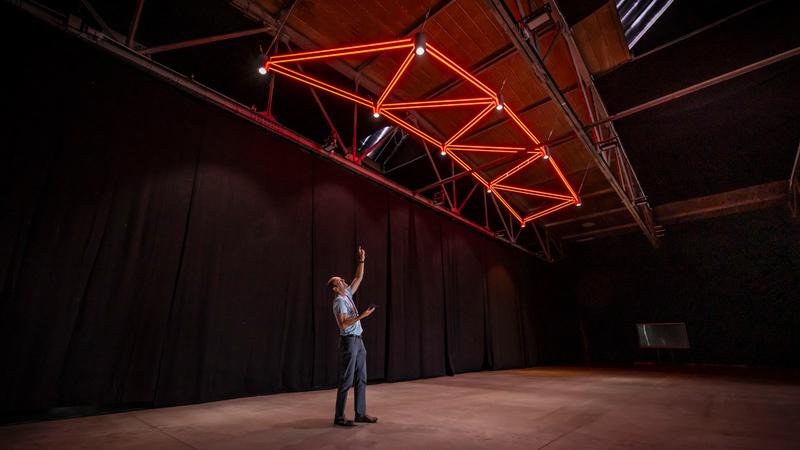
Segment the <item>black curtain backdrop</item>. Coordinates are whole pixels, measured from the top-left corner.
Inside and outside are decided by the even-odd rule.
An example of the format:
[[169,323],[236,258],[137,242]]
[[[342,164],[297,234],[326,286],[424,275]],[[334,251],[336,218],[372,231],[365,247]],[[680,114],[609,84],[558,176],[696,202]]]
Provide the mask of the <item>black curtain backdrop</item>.
[[[334,274],[352,280],[359,243],[367,250],[366,275],[355,301],[360,309],[373,302],[379,309],[363,323],[370,380],[404,380],[477,370],[527,366],[573,353],[574,340],[551,338],[554,330],[577,330],[546,284],[551,268],[530,256],[492,240],[384,188],[359,177],[59,33],[15,15],[31,29],[31,51],[15,47],[7,31],[2,43],[14,88],[2,106],[6,123],[0,173],[0,287],[2,294],[0,306],[0,414],[11,415],[63,406],[144,404],[163,406],[269,393],[335,386],[338,339],[326,280]],[[58,76],[40,70],[41,55],[47,55]]]
[[473,371],[483,369],[487,350],[486,341],[486,295],[484,271],[481,255],[484,247],[476,243],[472,231],[444,219],[442,223],[442,258],[444,274],[445,307],[447,350],[447,359],[451,371],[456,372]]
[[402,199],[392,198],[389,205],[390,239],[389,254],[387,267],[389,272],[389,287],[386,328],[388,332],[386,375],[388,380],[400,380],[445,375],[444,286],[441,247],[441,231],[436,213],[422,209]]
[[556,266],[562,280],[561,304],[577,304],[583,337],[583,356],[588,363],[621,363],[656,359],[654,352],[639,350],[635,324],[645,322],[685,322],[691,349],[676,352],[678,360],[702,363],[789,367],[800,367],[800,301],[800,227],[790,219],[787,207],[774,208],[669,227],[661,249],[654,251],[640,235],[629,235],[605,239],[575,248],[569,258]]

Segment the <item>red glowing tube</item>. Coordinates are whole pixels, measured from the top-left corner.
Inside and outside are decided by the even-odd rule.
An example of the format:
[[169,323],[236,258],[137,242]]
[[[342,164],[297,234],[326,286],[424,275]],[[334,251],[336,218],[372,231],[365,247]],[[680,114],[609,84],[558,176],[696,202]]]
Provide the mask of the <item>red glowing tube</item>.
[[[449,146],[450,149],[455,150],[464,151],[487,152],[517,153],[518,152],[524,151],[527,149],[524,147],[494,146],[480,145],[468,145],[454,144]],[[534,151],[529,151],[530,154]]]
[[525,217],[524,221],[527,222],[531,221],[564,208],[572,204],[571,198],[570,200],[556,205],[536,213],[531,214]]
[[569,196],[542,191],[535,190],[513,186],[496,184],[491,185],[494,189],[501,190],[523,194],[541,197],[554,199],[559,200],[564,200],[572,202],[574,199]]
[[448,155],[457,163],[463,168],[468,171],[472,170],[472,168],[460,158],[456,155],[451,152],[447,151]]
[[494,179],[491,183],[493,185],[509,177],[520,170],[532,163],[542,156],[540,152],[530,157],[525,160],[516,166],[508,170],[508,171]]
[[578,197],[556,163],[554,159],[551,154],[551,156],[548,160],[555,171],[560,178],[571,194],[573,199],[576,204],[579,203]]
[[520,223],[524,223],[523,219],[509,204],[503,197],[499,192],[494,192],[494,197],[502,203],[509,211]]
[[339,57],[374,52],[413,47],[413,39],[407,38],[406,39],[354,46],[323,50],[312,51],[272,56],[269,61],[281,63],[306,61],[308,60]]
[[487,94],[492,98],[495,105],[498,103],[497,95],[485,85],[452,61],[430,44],[426,44],[427,51],[435,58],[450,68]]
[[437,147],[442,147],[442,145],[439,141],[420,130],[416,127],[406,122],[388,111],[384,111],[384,115],[391,120],[403,128],[421,138],[427,141]]
[[478,173],[473,172],[472,174],[474,178],[476,178],[480,183],[486,187],[488,187],[488,183],[484,178],[477,174]]
[[304,83],[342,97],[368,107],[372,108],[372,103],[366,99],[315,79],[277,64],[272,64],[270,68],[274,71]]
[[446,147],[448,146],[463,135],[485,116],[494,109],[493,104],[490,104],[483,110],[447,141],[444,145]]
[[514,112],[510,108],[506,106],[504,110],[509,116],[518,126],[535,144],[539,145],[540,143],[539,139],[525,126]]
[[[455,155],[451,153],[448,153],[452,159],[456,162],[463,168],[468,171],[472,170],[471,167]],[[489,189],[489,183],[485,179],[475,172],[472,172],[471,175],[480,183],[485,187]],[[515,214],[513,210],[511,210],[512,214]]]
[[[462,148],[451,144],[448,148],[454,151],[470,152],[481,153],[489,153],[512,154],[518,153],[522,150],[505,150],[501,149],[481,148]],[[530,153],[529,151],[525,153]]]
[[412,50],[407,56],[396,73],[390,82],[387,86],[376,104],[375,109],[378,113],[381,109],[381,106],[391,91],[395,86],[404,72],[405,72],[415,55],[413,48]]
[[447,107],[483,105],[493,105],[492,98],[482,98],[457,99],[413,102],[393,103],[385,103],[380,107],[385,110],[408,109]]
[[[454,153],[448,152],[448,155],[457,163],[463,168],[467,171],[472,170],[472,168],[460,158],[456,155]],[[486,187],[489,186],[488,182],[475,172],[472,172],[472,176],[477,179],[480,183]]]

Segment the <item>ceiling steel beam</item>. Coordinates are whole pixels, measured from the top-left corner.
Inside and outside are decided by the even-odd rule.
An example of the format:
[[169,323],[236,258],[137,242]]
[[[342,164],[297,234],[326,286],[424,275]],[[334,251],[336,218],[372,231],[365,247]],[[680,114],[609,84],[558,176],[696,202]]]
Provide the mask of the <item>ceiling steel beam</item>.
[[606,118],[587,125],[587,128],[618,120],[663,104],[721,83],[793,57],[800,55],[800,47],[796,47],[779,54],[772,56],[708,79],[657,98],[614,114]]
[[530,226],[531,226],[533,230],[541,249],[542,254],[544,259],[548,261],[553,261],[549,251],[549,242],[546,238],[544,231],[540,232],[539,227],[535,221],[533,221]]
[[595,197],[610,194],[614,194],[615,192],[614,190],[610,188],[605,188],[607,189],[604,189],[585,194],[581,194],[581,198],[583,199]]
[[[428,148],[426,141],[423,140],[422,142],[425,154],[430,162],[432,169],[438,181],[441,182],[442,178],[438,168],[431,154],[432,153]],[[443,184],[440,184],[441,192],[447,201],[450,206],[450,210],[456,211],[456,205]]]
[[137,2],[131,22],[129,28],[128,35],[126,39],[126,46],[132,49],[135,42],[135,36],[137,32],[142,11],[144,2],[144,0],[137,0]]
[[504,215],[499,206],[496,199],[496,195],[490,195],[491,200],[500,219],[507,236],[513,243],[514,239],[511,228],[509,226],[504,217]]
[[121,34],[110,28],[102,17],[94,8],[88,0],[80,0],[80,2],[86,9],[92,17],[100,26],[104,33],[111,37],[119,42],[123,42],[124,38]]
[[475,191],[480,185],[481,184],[476,181],[475,181],[472,188],[471,189],[462,201],[460,205],[456,208],[459,213],[465,207],[467,203],[470,199]]
[[547,223],[544,224],[545,227],[552,227],[578,222],[584,221],[617,213],[626,211],[626,208],[622,207],[606,210],[584,215]]
[[505,4],[502,0],[487,0],[491,11],[506,33],[509,38],[528,61],[537,76],[546,88],[550,97],[557,105],[567,120],[570,126],[605,177],[648,240],[654,247],[658,247],[658,240],[652,225],[651,218],[644,214],[629,196],[625,189],[617,180],[609,167],[600,151],[584,128],[583,124],[574,112],[538,54],[520,34],[518,25]]
[[[277,23],[275,30],[273,34],[273,38],[268,47],[265,51],[262,51],[263,54],[268,56],[272,54],[271,52],[273,48],[278,48],[282,32],[285,25],[299,0],[289,0],[278,12],[274,22]],[[288,46],[290,44],[288,39],[283,42]]]
[[[340,60],[324,60],[324,62],[339,73],[352,80],[357,81],[359,85],[377,97],[382,93],[385,87],[368,77],[358,72],[352,67]],[[260,22],[278,29],[279,23],[261,4],[248,0],[227,0],[229,4],[251,19]],[[287,24],[283,27],[283,35],[290,41],[302,49],[308,51],[319,49],[319,45]],[[439,139],[444,141],[444,134],[428,120],[416,113],[411,113],[421,124],[430,130]],[[392,100],[399,100],[393,96]]]
[[401,168],[409,165],[413,163],[426,157],[424,154],[422,154],[408,161],[398,164],[398,165],[391,168],[385,170],[384,173],[385,174],[395,171]]
[[[623,144],[620,139],[613,122],[603,127],[584,127],[587,133],[591,131],[597,145],[594,150],[599,150],[600,160],[612,164],[615,160],[620,182],[627,199],[633,203],[635,209],[630,211],[634,219],[653,246],[658,246],[658,227],[654,222],[652,209],[642,188],[637,175],[629,160]],[[571,58],[588,111],[589,117],[592,121],[609,115],[607,109],[590,72],[575,41],[572,31],[558,5],[554,0],[549,0],[553,13],[553,20],[557,23],[557,27],[567,46],[567,52]],[[624,206],[628,207],[629,203],[624,202]]]
[[[784,205],[789,197],[788,182],[781,180],[716,194],[673,202],[658,206],[654,211],[659,223],[666,224],[673,224],[691,222],[767,208]],[[600,235],[634,230],[635,224],[630,223],[574,234],[562,237],[562,239],[575,240],[591,238]]]
[[151,54],[193,47],[223,41],[264,33],[275,33],[274,27],[268,26],[254,29],[241,31],[194,39],[142,49],[138,51],[143,54]]
[[670,224],[694,221],[727,215],[740,213],[763,208],[785,205],[788,198],[788,181],[782,180],[716,194],[669,203],[655,207],[655,213],[660,223]]
[[637,227],[637,223],[629,223],[590,231],[563,236],[561,236],[561,240],[589,240],[601,235],[608,234],[618,234],[621,232],[633,232]]

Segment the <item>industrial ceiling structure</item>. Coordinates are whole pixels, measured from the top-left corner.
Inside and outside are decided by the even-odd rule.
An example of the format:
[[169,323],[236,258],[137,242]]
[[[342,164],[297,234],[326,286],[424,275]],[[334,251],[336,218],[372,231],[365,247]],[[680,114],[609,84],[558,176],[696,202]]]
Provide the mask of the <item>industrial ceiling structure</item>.
[[[84,39],[208,101],[241,116],[349,169],[490,235],[551,261],[564,256],[565,244],[636,231],[657,248],[668,224],[781,204],[798,212],[797,153],[800,136],[800,99],[792,85],[800,80],[800,40],[787,17],[791,1],[735,1],[711,7],[687,1],[463,0],[394,1],[228,0],[153,2],[144,1],[48,0],[41,3],[17,0],[10,3],[71,34]],[[761,155],[755,165],[740,162],[751,152]],[[725,140],[732,130],[743,131],[732,143]],[[686,119],[693,114],[709,119],[705,124]],[[753,44],[739,46],[733,36]]]

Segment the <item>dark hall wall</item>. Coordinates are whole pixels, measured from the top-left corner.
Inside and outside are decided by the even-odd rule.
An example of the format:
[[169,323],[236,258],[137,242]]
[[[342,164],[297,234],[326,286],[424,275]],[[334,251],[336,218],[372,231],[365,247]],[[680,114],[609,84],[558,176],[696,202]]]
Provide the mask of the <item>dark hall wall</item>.
[[[364,321],[370,380],[403,380],[485,369],[518,367],[574,359],[578,349],[569,309],[556,302],[549,279],[550,268],[532,257],[479,234],[409,200],[332,165],[267,132],[158,81],[98,51],[24,17],[3,15],[30,31],[21,47],[4,27],[2,45],[12,88],[2,105],[5,122],[0,173],[0,362],[0,413],[7,414],[74,405],[172,405],[275,392],[330,387],[335,384],[337,336],[326,279],[335,273],[350,279],[355,268],[355,247],[361,243],[368,252],[365,279],[355,301],[360,306],[377,303],[377,313]],[[42,69],[42,56],[58,71]]]
[[669,227],[661,249],[653,250],[641,235],[630,235],[588,243],[570,250],[570,257],[558,265],[559,277],[567,288],[563,301],[577,303],[583,336],[585,361],[592,363],[624,362],[653,359],[653,354],[639,350],[635,322],[685,322],[692,350],[678,354],[679,361],[797,367],[800,363],[800,226],[790,221],[788,208],[782,207]]

